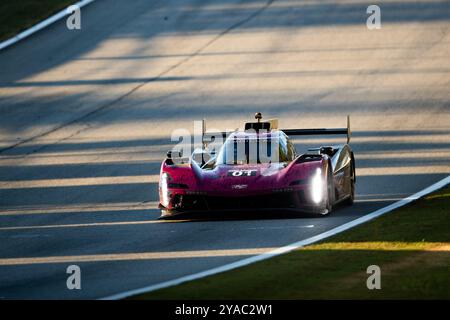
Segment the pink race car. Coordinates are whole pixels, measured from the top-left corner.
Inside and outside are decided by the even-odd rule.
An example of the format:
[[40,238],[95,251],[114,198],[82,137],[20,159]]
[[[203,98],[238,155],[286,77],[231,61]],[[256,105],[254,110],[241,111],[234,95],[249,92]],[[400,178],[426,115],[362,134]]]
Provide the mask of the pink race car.
[[[350,135],[349,116],[347,120],[347,128],[329,129],[294,129],[278,130],[278,120],[262,121],[261,113],[257,113],[255,117],[258,121],[246,123],[243,131],[208,133],[202,132],[202,148],[196,149],[188,160],[178,163],[182,156],[174,157],[174,152],[169,151],[161,167],[159,186],[161,217],[165,218],[188,212],[221,212],[231,210],[275,210],[305,212],[323,215],[330,213],[334,205],[341,202],[353,203],[355,192],[355,161],[353,153],[349,145]],[[332,146],[323,146],[309,150],[305,153],[298,154],[289,136],[308,135],[338,135],[347,134],[347,144]],[[223,138],[223,143],[213,145],[217,138]]]

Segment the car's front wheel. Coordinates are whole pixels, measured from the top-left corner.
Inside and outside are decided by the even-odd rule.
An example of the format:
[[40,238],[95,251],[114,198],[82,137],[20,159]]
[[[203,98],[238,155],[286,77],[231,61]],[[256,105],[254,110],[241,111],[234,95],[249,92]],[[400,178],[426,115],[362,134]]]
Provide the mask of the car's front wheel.
[[334,200],[334,184],[333,175],[331,169],[331,165],[327,165],[327,172],[325,181],[326,187],[326,194],[324,195],[325,201],[324,207],[322,213],[321,211],[321,216],[325,216],[331,213],[332,211]]
[[350,168],[351,175],[349,181],[350,187],[349,185],[350,193],[349,197],[346,201],[348,205],[352,205],[354,203],[355,197],[355,184],[356,178],[354,161],[352,160]]

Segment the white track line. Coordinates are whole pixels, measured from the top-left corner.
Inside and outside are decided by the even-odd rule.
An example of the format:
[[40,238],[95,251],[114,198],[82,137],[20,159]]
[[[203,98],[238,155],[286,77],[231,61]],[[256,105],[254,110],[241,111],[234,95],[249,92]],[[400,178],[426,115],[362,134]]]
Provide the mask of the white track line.
[[[59,20],[68,15],[66,8],[52,16],[44,20],[28,29],[13,37],[0,43],[0,50],[1,50],[14,44],[45,28],[55,22]],[[73,4],[81,8],[96,0],[83,0]]]
[[173,286],[186,282],[202,278],[234,269],[290,252],[299,248],[319,241],[335,235],[380,216],[386,213],[403,206],[445,186],[450,183],[450,176],[447,177],[432,185],[408,197],[398,201],[386,207],[380,209],[337,227],[330,230],[307,239],[296,242],[269,252],[254,256],[228,264],[201,272],[141,288],[120,293],[103,298],[100,300],[115,300],[127,298],[136,295],[151,292],[156,290]]

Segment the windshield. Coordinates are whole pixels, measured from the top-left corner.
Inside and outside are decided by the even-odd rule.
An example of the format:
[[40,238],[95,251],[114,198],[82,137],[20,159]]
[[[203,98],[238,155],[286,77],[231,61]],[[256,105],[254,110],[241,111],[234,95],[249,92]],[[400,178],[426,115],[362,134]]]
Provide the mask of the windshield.
[[282,135],[277,135],[274,137],[269,136],[265,137],[252,136],[248,137],[230,137],[226,140],[217,157],[216,161],[216,165],[237,165],[254,164],[271,163],[290,162],[294,157],[294,151],[287,141],[286,137]]

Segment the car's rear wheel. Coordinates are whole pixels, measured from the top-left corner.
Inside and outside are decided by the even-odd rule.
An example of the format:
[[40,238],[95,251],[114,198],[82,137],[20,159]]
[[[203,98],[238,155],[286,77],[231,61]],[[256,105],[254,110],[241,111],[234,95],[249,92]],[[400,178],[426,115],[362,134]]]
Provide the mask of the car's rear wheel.
[[332,211],[334,200],[334,182],[330,164],[327,167],[326,181],[325,182],[327,187],[326,188],[325,202],[324,209],[321,214],[321,216],[325,216],[331,213]]
[[347,203],[348,205],[352,205],[354,203],[355,195],[355,183],[356,179],[354,161],[353,162],[352,160],[350,169],[351,175],[349,181],[350,186],[349,187],[350,191],[350,195],[348,199],[347,198]]

